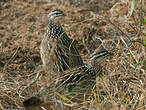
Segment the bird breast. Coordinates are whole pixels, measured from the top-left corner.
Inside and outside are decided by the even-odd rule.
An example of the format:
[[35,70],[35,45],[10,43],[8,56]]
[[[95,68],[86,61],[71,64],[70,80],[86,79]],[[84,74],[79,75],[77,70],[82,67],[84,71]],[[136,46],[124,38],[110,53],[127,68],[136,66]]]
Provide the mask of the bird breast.
[[49,37],[45,35],[41,43],[40,50],[41,57],[43,65],[46,67],[47,66],[48,68],[50,64],[54,62],[55,62],[56,58],[55,51],[54,51],[56,47],[57,43],[57,40],[53,38],[47,38]]

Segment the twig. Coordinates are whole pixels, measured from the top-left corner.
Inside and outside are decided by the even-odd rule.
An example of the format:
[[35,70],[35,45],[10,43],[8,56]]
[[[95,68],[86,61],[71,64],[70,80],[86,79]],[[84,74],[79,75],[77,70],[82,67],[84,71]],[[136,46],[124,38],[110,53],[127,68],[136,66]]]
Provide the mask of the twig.
[[0,100],[0,106],[1,110],[5,110],[4,109],[2,105]]
[[43,110],[48,110],[43,107],[40,108]]
[[101,42],[102,46],[106,49],[104,42],[100,37],[96,38]]
[[40,70],[38,73],[37,71],[36,77],[33,81],[26,86],[21,92],[20,94],[21,96],[22,92],[28,88],[37,81],[40,75]]
[[128,38],[128,40],[132,41],[130,39],[130,36],[129,36],[125,33],[114,23],[109,19],[107,20],[115,27],[124,35]]
[[18,52],[20,48],[19,46],[14,53],[6,64],[5,63],[4,70],[6,70],[7,65],[10,63]]
[[121,36],[120,38],[126,47],[129,51],[132,56],[135,60],[138,65],[138,61],[135,56],[129,48],[125,41]]

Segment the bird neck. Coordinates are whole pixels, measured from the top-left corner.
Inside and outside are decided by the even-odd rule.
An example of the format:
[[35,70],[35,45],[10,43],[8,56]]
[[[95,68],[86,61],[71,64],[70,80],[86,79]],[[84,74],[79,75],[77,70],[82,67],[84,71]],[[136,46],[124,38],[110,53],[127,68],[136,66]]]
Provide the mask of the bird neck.
[[91,67],[95,68],[93,67],[96,67],[100,65],[98,61],[94,59],[93,59],[90,61]]
[[49,18],[48,23],[55,23],[59,24],[59,19],[55,18]]
[[55,21],[51,19],[48,21],[48,26],[46,34],[48,34],[46,36],[54,37],[58,38],[64,31],[62,27],[59,23],[58,21]]
[[101,57],[101,55],[99,59],[99,56],[95,56],[95,57],[90,59],[90,64],[93,70],[96,74],[101,72],[102,68],[101,70],[101,64],[100,66],[101,62],[100,64]]

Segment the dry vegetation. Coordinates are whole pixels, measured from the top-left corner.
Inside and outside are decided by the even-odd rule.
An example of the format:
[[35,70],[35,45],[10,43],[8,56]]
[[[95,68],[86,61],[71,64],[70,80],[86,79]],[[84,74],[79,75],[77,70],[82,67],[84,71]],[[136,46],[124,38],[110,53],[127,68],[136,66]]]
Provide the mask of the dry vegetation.
[[[37,72],[36,68],[42,64],[41,61],[39,51],[39,45],[47,27],[47,15],[46,13],[54,9],[59,8],[63,10],[67,13],[67,17],[65,19],[62,24],[69,36],[75,40],[78,40],[78,47],[82,56],[87,63],[88,56],[96,49],[98,49],[103,46],[110,51],[114,53],[114,56],[102,63],[103,69],[103,73],[102,77],[97,78],[97,89],[92,92],[94,97],[92,101],[84,101],[84,104],[78,108],[73,109],[79,109],[86,110],[84,109],[96,110],[94,109],[101,110],[145,110],[146,108],[146,72],[145,74],[146,66],[145,49],[146,33],[146,25],[142,25],[141,23],[144,17],[146,18],[146,2],[143,0],[136,0],[136,4],[132,16],[129,15],[130,5],[131,4],[130,0],[119,0],[117,3],[109,1],[104,5],[99,1],[99,6],[98,10],[93,10],[92,4],[95,6],[95,4],[91,2],[88,8],[83,7],[79,4],[69,5],[63,2],[59,6],[56,4],[44,2],[43,1],[37,2],[31,2],[34,0],[2,0],[0,3],[0,109],[5,110],[9,109],[22,110],[24,109],[22,102],[27,98],[32,96],[42,89],[46,86],[44,79],[46,79],[45,74],[42,73],[39,77],[36,73]],[[39,108],[40,110],[43,108]]]

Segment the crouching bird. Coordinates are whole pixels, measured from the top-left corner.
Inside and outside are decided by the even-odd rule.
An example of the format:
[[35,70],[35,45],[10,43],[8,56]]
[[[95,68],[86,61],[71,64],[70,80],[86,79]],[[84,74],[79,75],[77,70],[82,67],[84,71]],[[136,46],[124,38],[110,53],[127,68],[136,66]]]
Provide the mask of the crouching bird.
[[65,110],[70,108],[64,108],[68,106],[62,106],[63,104],[65,105],[69,104],[82,103],[84,99],[87,99],[90,95],[91,97],[91,92],[94,88],[96,84],[96,77],[100,75],[102,70],[102,69],[99,62],[101,59],[103,62],[103,57],[110,56],[113,54],[104,49],[101,50],[95,51],[91,56],[89,60],[90,62],[89,64],[85,64],[85,65],[73,68],[64,72],[61,77],[60,76],[57,82],[56,82],[55,78],[54,81],[48,88],[41,91],[35,96],[32,97],[24,101],[23,103],[26,108],[31,108],[41,106],[45,107],[47,110],[51,110],[51,106],[55,107],[55,109],[60,110]]

